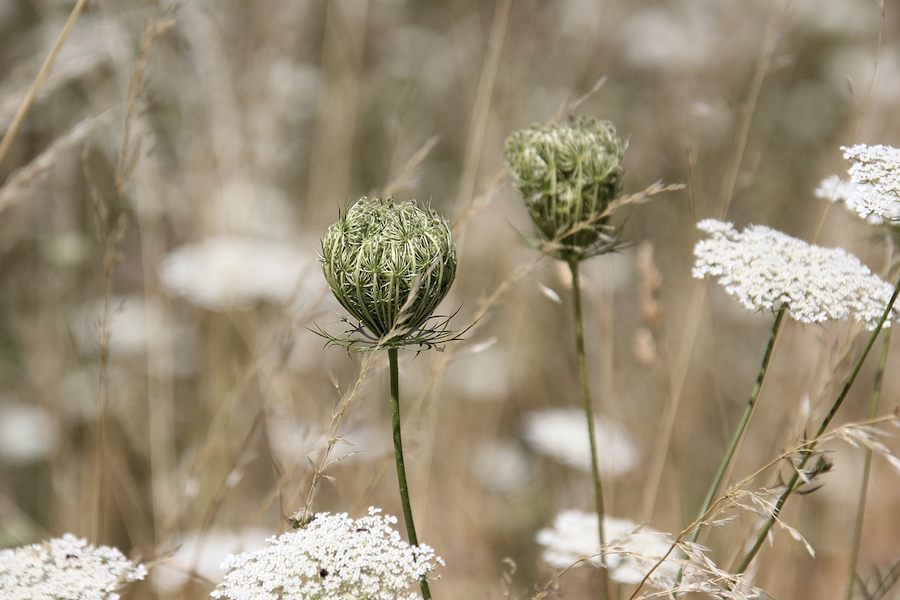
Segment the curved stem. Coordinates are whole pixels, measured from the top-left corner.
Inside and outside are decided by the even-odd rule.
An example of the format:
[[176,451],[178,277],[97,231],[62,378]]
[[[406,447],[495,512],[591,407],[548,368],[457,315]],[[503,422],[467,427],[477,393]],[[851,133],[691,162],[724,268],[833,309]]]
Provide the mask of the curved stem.
[[757,402],[766,374],[773,350],[786,310],[783,305],[778,311],[763,358],[756,382],[740,422],[706,496],[698,517],[698,523],[690,537],[690,542],[696,542],[702,527],[702,521],[710,507],[723,478],[731,462],[752,414],[754,408]]
[[[391,403],[391,414],[396,467],[398,476],[399,488],[404,517],[409,539],[412,546],[418,546],[418,542],[413,519],[410,501],[402,447],[400,419],[399,390],[398,350],[394,348],[388,348],[390,371]],[[420,583],[424,600],[431,600],[431,595],[427,581],[424,576],[420,581]]]
[[[587,376],[584,339],[583,316],[578,264],[577,258],[573,258],[568,261],[572,276],[573,298],[573,307],[575,326],[576,349],[581,386],[582,397],[588,430],[591,458],[591,464],[594,487],[595,507],[598,518],[598,527],[599,539],[601,550],[606,543],[603,524],[604,518],[604,504],[602,486],[597,455],[597,449],[594,420]],[[603,597],[610,598],[608,576],[605,568],[600,568]]]
[[[867,490],[870,477],[873,452],[870,448],[866,448],[864,466],[853,536],[849,568],[847,592],[846,596],[847,600],[852,600],[855,584],[857,567],[863,527],[865,509],[867,501]],[[879,408],[881,392],[888,354],[892,329],[890,328],[885,331],[882,341],[882,347],[874,382],[874,387],[871,400],[869,418],[871,420],[876,418]]]
[[793,475],[778,499],[772,513],[761,530],[754,545],[747,554],[737,569],[738,574],[744,572],[755,557],[765,541],[775,521],[778,517],[787,499],[794,490],[800,478],[801,473],[812,456],[818,441],[833,419],[848,393],[860,371],[862,366],[891,311],[900,291],[900,280],[899,278],[890,300],[882,315],[875,329],[870,336],[863,351],[857,360],[841,392],[813,438],[807,445],[806,449],[801,452],[801,459],[796,467]]

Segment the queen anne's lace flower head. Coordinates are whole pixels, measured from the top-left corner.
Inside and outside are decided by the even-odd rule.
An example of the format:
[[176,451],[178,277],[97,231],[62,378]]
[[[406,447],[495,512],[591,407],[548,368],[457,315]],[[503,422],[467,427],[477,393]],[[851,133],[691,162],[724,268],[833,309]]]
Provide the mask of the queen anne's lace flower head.
[[549,246],[549,254],[560,259],[580,259],[611,250],[614,241],[605,233],[609,205],[618,193],[623,169],[621,162],[627,144],[618,138],[615,128],[610,122],[579,116],[547,127],[537,125],[513,133],[505,142],[504,152],[519,190],[539,235]]
[[764,226],[751,226],[739,233],[731,223],[709,219],[700,222],[697,228],[712,236],[698,242],[694,250],[696,261],[693,271],[693,277],[715,276],[729,294],[738,298],[747,309],[775,311],[784,305],[795,320],[805,323],[818,323],[830,320],[843,320],[852,316],[870,330],[875,328],[892,295],[892,286],[873,273],[854,256],[839,248],[830,249],[813,245]]
[[863,144],[842,148],[845,158],[852,163],[848,171],[852,182],[857,185],[848,203],[853,205],[860,217],[865,219],[872,215],[893,223],[900,221],[900,149],[882,145],[869,146]]
[[540,530],[535,539],[544,548],[543,559],[554,568],[563,569],[571,566],[586,558],[588,563],[596,567],[605,566],[610,569],[610,577],[619,583],[638,584],[663,556],[669,555],[664,563],[652,573],[650,581],[658,587],[666,588],[672,586],[679,568],[675,560],[680,552],[669,553],[672,543],[669,537],[648,527],[640,527],[631,520],[604,516],[604,531],[607,544],[602,550],[599,543],[597,514],[576,510],[567,510],[558,514],[554,521],[553,527]]
[[383,199],[363,197],[341,215],[339,221],[331,226],[322,242],[321,261],[325,277],[335,297],[361,324],[373,345],[394,347],[417,343],[426,344],[441,340],[441,335],[424,327],[448,292],[456,276],[457,256],[449,222],[428,208],[421,208],[413,201],[396,204],[389,196]]
[[349,598],[360,600],[415,600],[421,597],[412,588],[442,561],[428,545],[409,546],[392,527],[398,521],[395,517],[379,515],[380,509],[369,508],[369,516],[354,520],[343,514],[320,513],[310,522],[301,528],[269,539],[267,547],[259,551],[232,556],[222,567],[231,570],[211,596],[218,599],[245,600],[342,600]]
[[0,550],[0,598],[7,600],[118,600],[120,596],[115,592],[129,582],[141,580],[146,576],[146,569],[129,561],[117,549],[105,546],[95,547],[71,534],[66,534],[61,538],[55,538],[46,542],[13,549]]
[[[866,206],[867,198],[873,187],[867,184],[859,184],[852,181],[843,180],[836,175],[830,175],[822,180],[813,194],[818,198],[835,202],[842,202],[847,210],[864,219],[872,225],[881,225],[885,222],[884,218],[873,212],[862,210],[868,214],[863,218],[860,213],[860,206]],[[895,217],[889,220],[895,220],[900,217],[900,212]],[[900,211],[900,204],[896,207]]]

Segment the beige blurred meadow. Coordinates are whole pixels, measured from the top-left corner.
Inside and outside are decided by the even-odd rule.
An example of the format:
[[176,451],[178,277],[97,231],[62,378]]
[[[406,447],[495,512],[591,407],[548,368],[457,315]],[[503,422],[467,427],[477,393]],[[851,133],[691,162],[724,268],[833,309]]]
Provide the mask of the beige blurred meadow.
[[[418,535],[447,561],[431,589],[436,599],[534,598],[544,591],[574,599],[598,597],[597,570],[581,565],[555,580],[535,538],[562,510],[593,508],[588,456],[564,411],[581,407],[566,270],[522,243],[532,226],[503,159],[503,141],[512,131],[571,113],[611,120],[628,143],[623,192],[636,193],[659,181],[686,187],[624,208],[612,217],[626,245],[582,265],[588,364],[596,414],[603,418],[601,450],[607,513],[677,535],[695,517],[753,387],[774,316],[745,310],[715,283],[691,278],[698,219],[763,224],[823,246],[841,246],[889,279],[891,251],[886,234],[813,194],[823,177],[847,172],[840,147],[857,143],[900,145],[900,6],[869,0],[567,0],[429,1],[395,0],[216,0],[87,2],[21,121],[17,113],[77,3],[70,0],[0,0],[0,133],[19,127],[0,164],[0,548],[32,543],[69,532],[119,549],[150,567],[148,579],[129,588],[123,598],[208,598],[227,554],[256,547],[289,527],[286,517],[311,502],[312,510],[363,516],[370,505],[401,516],[393,461],[386,357],[351,355],[313,333],[319,326],[333,330],[344,313],[327,288],[319,262],[320,240],[341,209],[363,195],[422,200],[452,220],[459,253],[457,282],[440,308],[465,337],[440,351],[400,352],[404,442]],[[728,481],[741,481],[816,430],[867,336],[855,324],[804,325],[789,321],[778,340],[767,381]],[[836,442],[826,445],[835,466],[815,492],[791,497],[781,518],[806,537],[816,554],[778,527],[751,570],[751,580],[775,599],[845,598],[865,451]],[[900,585],[877,596],[878,581],[900,577],[900,476],[878,455],[872,465],[858,567],[856,598],[900,598]],[[701,535],[711,558],[727,571],[755,540],[756,517],[737,512],[738,519]],[[867,419],[877,357],[874,351],[833,426]],[[886,372],[879,415],[898,411],[897,339]],[[760,475],[749,489],[776,485],[777,466]],[[636,586],[620,583],[615,598],[630,598]]]

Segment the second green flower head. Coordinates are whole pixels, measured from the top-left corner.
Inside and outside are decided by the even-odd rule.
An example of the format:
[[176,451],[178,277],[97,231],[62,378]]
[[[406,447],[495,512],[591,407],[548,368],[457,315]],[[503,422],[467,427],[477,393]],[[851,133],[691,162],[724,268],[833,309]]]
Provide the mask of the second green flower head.
[[547,246],[549,254],[563,260],[580,260],[609,250],[613,244],[604,233],[608,221],[610,204],[619,192],[623,169],[621,162],[627,144],[618,137],[614,126],[609,122],[586,117],[578,117],[548,126],[536,126],[515,132],[505,142],[504,153],[513,173],[516,185],[521,194],[538,233]]
[[456,274],[457,257],[449,223],[429,208],[421,208],[413,201],[397,204],[389,197],[383,199],[363,197],[341,215],[340,219],[329,228],[322,242],[322,264],[325,277],[336,298],[364,327],[378,347],[395,347],[410,343],[428,343],[430,332],[422,332],[426,323],[450,289]]

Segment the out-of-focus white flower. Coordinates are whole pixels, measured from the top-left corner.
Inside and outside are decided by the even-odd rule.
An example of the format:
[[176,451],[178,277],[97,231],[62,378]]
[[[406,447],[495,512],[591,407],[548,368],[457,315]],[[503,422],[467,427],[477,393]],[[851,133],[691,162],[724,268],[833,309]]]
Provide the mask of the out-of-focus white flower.
[[[253,238],[216,237],[197,244],[179,247],[166,257],[160,268],[160,275],[165,291],[172,296],[182,297],[195,304],[214,310],[248,307],[259,301],[282,303],[288,301],[301,290],[301,283],[308,279],[307,286],[324,287],[324,281],[319,281],[317,262],[313,254],[307,255],[282,242]],[[309,276],[314,273],[318,279],[314,284]]]
[[887,221],[896,222],[900,219],[900,149],[882,145],[869,146],[862,144],[842,148],[845,158],[852,162],[848,172],[852,181],[859,186],[852,198],[855,209],[862,219],[873,214]]
[[[537,543],[544,547],[543,559],[554,568],[564,569],[586,558],[581,564],[589,563],[596,567],[608,566],[613,581],[629,584],[639,584],[646,575],[672,547],[672,538],[648,527],[640,527],[631,520],[604,516],[604,536],[607,542],[601,553],[599,538],[597,514],[576,510],[567,510],[558,514],[554,521],[553,527],[540,530],[536,537]],[[663,564],[653,572],[649,581],[658,587],[667,588],[673,585],[680,566],[675,561],[681,554],[676,550],[671,553]]]
[[128,583],[144,579],[147,573],[145,568],[126,559],[117,549],[105,546],[95,547],[71,534],[66,534],[60,538],[55,538],[45,542],[13,549],[0,550],[0,596],[5,600],[117,600],[121,597],[115,592]]
[[16,403],[0,404],[0,457],[12,464],[22,464],[42,459],[53,450],[56,438],[57,424],[53,417],[44,409],[38,405],[15,402]]
[[177,551],[156,567],[152,573],[152,583],[155,590],[164,594],[177,594],[190,579],[193,571],[208,581],[217,583],[222,581],[226,572],[220,565],[234,552],[251,551],[264,547],[264,541],[272,532],[257,528],[252,528],[240,534],[224,529],[211,529],[204,532],[194,531],[188,532],[176,538]]
[[395,517],[379,515],[380,509],[369,508],[369,516],[354,520],[343,514],[320,513],[304,527],[267,540],[269,544],[262,550],[230,557],[222,567],[230,569],[225,579],[211,594],[212,598],[238,600],[321,600],[353,598],[360,600],[414,600],[420,597],[412,588],[442,561],[429,546],[421,545],[415,547],[408,545],[392,527],[398,522]]
[[513,494],[525,491],[533,486],[537,467],[534,463],[534,458],[528,455],[527,451],[517,443],[511,440],[491,440],[480,443],[473,455],[472,466],[476,478],[487,488],[505,494]]
[[[523,419],[523,430],[524,438],[535,451],[553,458],[565,464],[587,471],[591,470],[590,444],[587,426],[583,412],[577,409],[551,409],[543,411],[527,413]],[[606,478],[619,476],[631,470],[640,460],[640,451],[626,430],[618,424],[597,418],[595,422],[595,430],[598,453],[599,472]]]
[[688,5],[681,10],[666,5],[637,11],[626,19],[620,29],[619,41],[623,47],[625,59],[634,67],[678,70],[682,71],[707,66],[716,59],[716,49],[721,47],[721,26],[711,11],[703,9],[692,10]]
[[748,309],[773,311],[784,305],[795,320],[805,323],[816,323],[853,317],[869,329],[875,328],[892,295],[892,286],[874,274],[854,256],[839,248],[830,249],[813,245],[764,226],[751,226],[739,233],[731,223],[708,219],[698,223],[698,228],[713,237],[697,242],[694,251],[696,261],[693,271],[693,277],[716,276],[728,294],[737,297]]
[[[184,375],[191,374],[196,370],[194,330],[179,321],[175,315],[166,315],[156,303],[148,303],[139,295],[111,298],[109,321],[109,352],[114,359],[124,356],[143,356],[152,342],[159,342],[166,350],[164,357],[175,374]],[[79,311],[73,321],[74,338],[80,351],[86,355],[96,356],[98,352],[99,326],[103,318],[104,300],[100,299],[90,303]]]

